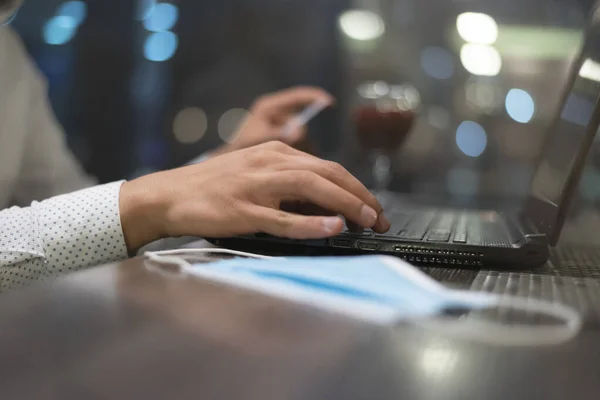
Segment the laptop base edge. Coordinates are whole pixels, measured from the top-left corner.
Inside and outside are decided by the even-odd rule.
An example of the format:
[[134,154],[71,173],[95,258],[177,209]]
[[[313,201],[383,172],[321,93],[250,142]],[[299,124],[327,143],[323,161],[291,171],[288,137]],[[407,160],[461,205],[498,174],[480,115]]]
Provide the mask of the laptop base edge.
[[346,256],[372,254],[382,254],[396,256],[414,265],[425,267],[438,267],[464,269],[483,269],[492,268],[505,271],[533,270],[541,267],[548,261],[549,255],[548,246],[534,243],[526,243],[520,247],[510,248],[503,247],[499,248],[472,246],[427,246],[422,243],[369,241],[365,239],[350,239],[346,237],[337,237],[326,240],[300,242],[292,240],[267,238],[243,238],[209,239],[210,242],[218,246],[237,250],[264,254],[274,256]]

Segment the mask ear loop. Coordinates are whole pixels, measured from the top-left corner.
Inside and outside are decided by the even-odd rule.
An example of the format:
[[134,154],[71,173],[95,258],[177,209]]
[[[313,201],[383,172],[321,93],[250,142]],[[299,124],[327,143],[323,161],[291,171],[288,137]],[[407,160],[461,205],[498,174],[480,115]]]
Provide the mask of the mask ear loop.
[[144,253],[145,257],[154,264],[167,265],[173,265],[178,267],[177,272],[171,272],[151,264],[146,264],[146,267],[150,270],[172,278],[178,277],[181,278],[185,277],[185,274],[194,268],[193,266],[187,259],[199,258],[210,254],[227,255],[258,259],[272,259],[273,257],[249,253],[226,249],[212,248],[206,249],[179,249]]
[[443,334],[499,346],[542,346],[555,345],[569,340],[576,336],[581,330],[583,323],[581,315],[574,309],[563,304],[533,299],[456,290],[450,290],[398,259],[386,257],[383,261],[400,274],[411,279],[413,283],[420,286],[426,290],[440,292],[445,295],[449,303],[468,310],[479,310],[497,308],[511,309],[541,315],[549,316],[564,322],[564,324],[555,326],[547,325],[542,326],[510,325],[492,321],[477,320],[473,318],[451,319],[442,317],[430,318],[409,318],[408,321],[439,332]]
[[463,300],[467,300],[467,305],[477,310],[496,308],[510,309],[530,313],[552,317],[564,323],[556,326],[546,325],[538,326],[516,325],[509,325],[499,322],[479,320],[472,318],[453,320],[446,318],[420,319],[413,319],[409,321],[426,328],[438,331],[444,335],[449,335],[459,339],[466,339],[492,345],[517,347],[524,346],[548,346],[557,345],[568,341],[575,337],[581,330],[583,325],[582,317],[576,310],[563,304],[533,299],[477,293],[465,293],[459,292],[459,297]]

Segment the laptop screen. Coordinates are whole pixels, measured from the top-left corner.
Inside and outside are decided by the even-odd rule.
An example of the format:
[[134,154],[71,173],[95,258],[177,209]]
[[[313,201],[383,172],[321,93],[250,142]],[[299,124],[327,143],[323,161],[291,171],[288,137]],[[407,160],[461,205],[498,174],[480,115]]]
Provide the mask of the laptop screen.
[[[589,140],[590,130],[597,130],[597,124],[595,116],[597,102],[600,97],[600,26],[592,26],[587,33],[586,42],[582,56],[574,67],[573,76],[570,81],[571,86],[566,94],[557,116],[547,135],[545,147],[533,181],[532,192],[534,197],[559,208],[567,193],[565,191],[574,170],[576,159],[587,152],[586,139]],[[577,180],[579,176],[572,176]]]

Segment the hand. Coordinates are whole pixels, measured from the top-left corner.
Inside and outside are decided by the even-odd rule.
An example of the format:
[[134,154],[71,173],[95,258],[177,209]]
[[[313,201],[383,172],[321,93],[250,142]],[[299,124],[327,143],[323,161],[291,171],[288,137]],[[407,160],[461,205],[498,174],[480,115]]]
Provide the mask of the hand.
[[[271,142],[217,157],[196,165],[146,176],[124,184],[121,189],[120,204],[122,227],[129,250],[134,252],[143,245],[165,237],[194,236],[217,238],[262,232],[282,237],[299,239],[324,238],[338,235],[345,225],[339,215],[364,228],[371,228],[380,233],[386,232],[390,226],[378,201],[359,181],[338,164],[322,160],[294,149],[280,142]],[[314,215],[302,215],[283,210],[282,205],[299,202],[317,205],[316,210],[328,210]]]
[[225,145],[213,152],[211,156],[219,155],[253,146],[274,140],[278,140],[293,146],[301,142],[306,137],[306,126],[298,126],[287,135],[283,136],[283,131],[287,123],[291,120],[305,107],[316,101],[322,101],[329,105],[334,103],[333,97],[322,89],[311,87],[297,87],[266,95],[258,99],[250,109],[250,116],[240,126],[235,135],[236,139],[233,143]]

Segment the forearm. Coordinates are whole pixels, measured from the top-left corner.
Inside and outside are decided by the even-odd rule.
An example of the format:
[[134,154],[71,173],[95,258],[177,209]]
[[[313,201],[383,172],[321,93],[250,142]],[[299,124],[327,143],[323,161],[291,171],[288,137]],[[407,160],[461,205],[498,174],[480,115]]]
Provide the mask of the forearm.
[[6,290],[18,286],[26,285],[35,281],[125,258],[127,253],[120,220],[119,201],[120,183],[114,183],[52,198],[39,203],[35,202],[29,207],[7,209],[0,212],[0,290]]

